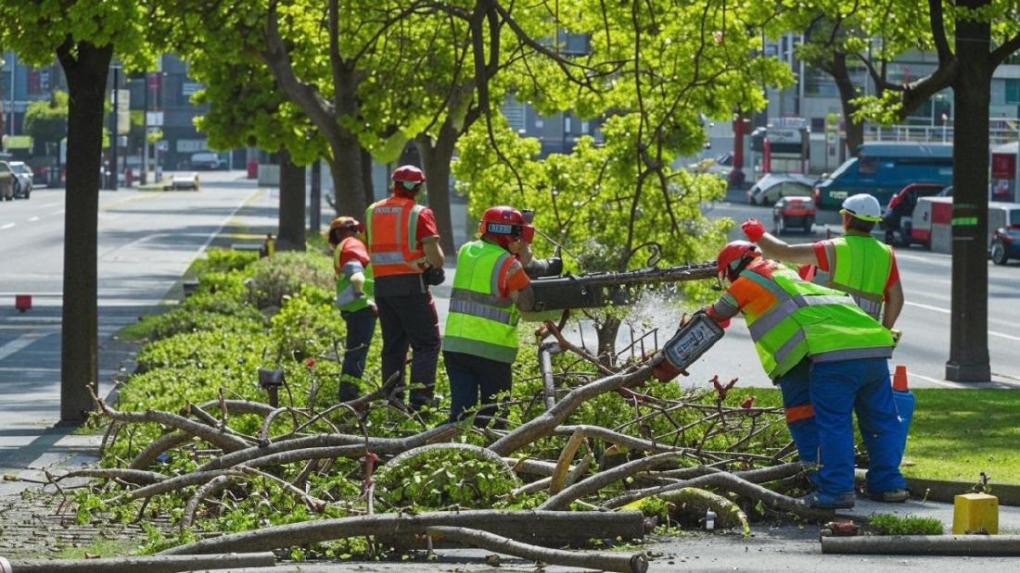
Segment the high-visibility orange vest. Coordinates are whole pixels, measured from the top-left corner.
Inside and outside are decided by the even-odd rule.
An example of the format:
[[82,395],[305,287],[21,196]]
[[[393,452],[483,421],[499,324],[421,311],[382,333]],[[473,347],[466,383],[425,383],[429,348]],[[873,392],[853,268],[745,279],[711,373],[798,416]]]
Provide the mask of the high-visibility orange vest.
[[420,274],[423,270],[424,251],[417,247],[416,233],[419,214],[424,207],[417,204],[413,199],[395,196],[374,203],[367,208],[365,217],[368,250],[375,277],[409,274]]

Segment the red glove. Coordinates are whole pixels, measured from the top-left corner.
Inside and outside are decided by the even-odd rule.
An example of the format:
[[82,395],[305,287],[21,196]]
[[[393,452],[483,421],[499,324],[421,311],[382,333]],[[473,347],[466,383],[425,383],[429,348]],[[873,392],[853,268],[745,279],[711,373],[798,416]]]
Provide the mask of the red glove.
[[741,226],[742,230],[751,242],[758,242],[766,232],[763,224],[759,219],[751,218],[746,220]]

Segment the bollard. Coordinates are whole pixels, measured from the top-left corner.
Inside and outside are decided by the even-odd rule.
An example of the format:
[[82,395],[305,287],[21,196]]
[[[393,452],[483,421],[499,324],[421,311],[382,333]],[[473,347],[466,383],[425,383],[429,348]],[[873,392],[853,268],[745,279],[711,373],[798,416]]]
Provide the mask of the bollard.
[[15,307],[19,312],[23,313],[32,308],[32,299],[31,295],[20,294],[15,296]]

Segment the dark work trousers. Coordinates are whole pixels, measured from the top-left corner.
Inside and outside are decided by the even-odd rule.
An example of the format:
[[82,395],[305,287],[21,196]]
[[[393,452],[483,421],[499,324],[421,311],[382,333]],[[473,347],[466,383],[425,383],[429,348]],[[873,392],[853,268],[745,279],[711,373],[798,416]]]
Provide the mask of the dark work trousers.
[[383,338],[382,359],[382,374],[384,383],[397,376],[399,391],[394,395],[403,403],[405,394],[405,366],[409,347],[413,352],[410,373],[410,406],[417,408],[430,402],[433,397],[438,357],[441,346],[437,314],[432,296],[425,287],[398,295],[380,294],[379,284],[387,282],[376,278],[376,301]]
[[512,383],[511,364],[460,352],[443,351],[444,361],[450,383],[452,400],[450,421],[454,422],[465,418],[469,411],[480,404],[485,407],[478,409],[474,424],[480,427],[488,425],[498,409],[495,400],[496,395],[510,390]]
[[342,364],[340,388],[340,401],[354,400],[359,394],[360,383],[365,369],[367,357],[376,325],[376,316],[370,306],[353,312],[342,311],[341,315],[346,324],[346,346]]

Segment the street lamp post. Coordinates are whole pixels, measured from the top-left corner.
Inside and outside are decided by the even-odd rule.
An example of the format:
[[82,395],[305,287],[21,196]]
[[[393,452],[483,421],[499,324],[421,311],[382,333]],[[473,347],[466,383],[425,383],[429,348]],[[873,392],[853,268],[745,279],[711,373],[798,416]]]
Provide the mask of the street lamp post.
[[117,64],[113,64],[113,91],[112,95],[113,105],[113,111],[111,120],[110,135],[110,174],[107,187],[110,190],[117,190],[118,184],[118,126],[119,104],[119,84],[120,66]]

